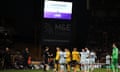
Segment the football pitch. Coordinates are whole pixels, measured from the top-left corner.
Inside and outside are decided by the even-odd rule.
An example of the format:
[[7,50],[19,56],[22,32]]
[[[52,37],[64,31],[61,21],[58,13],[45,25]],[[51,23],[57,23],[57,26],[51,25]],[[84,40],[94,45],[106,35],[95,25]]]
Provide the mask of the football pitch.
[[[38,70],[34,70],[36,69],[32,70],[20,70],[12,69],[10,70],[0,70],[0,72],[44,72],[44,71],[40,69]],[[92,72],[107,72],[107,70],[105,69],[96,69]],[[53,70],[48,70],[50,71],[46,71],[49,72],[53,72]],[[113,72],[111,71],[113,70],[109,71],[109,72]],[[117,72],[120,72],[120,68],[119,71]],[[72,70],[71,72],[73,72]],[[80,70],[79,72],[81,72]]]

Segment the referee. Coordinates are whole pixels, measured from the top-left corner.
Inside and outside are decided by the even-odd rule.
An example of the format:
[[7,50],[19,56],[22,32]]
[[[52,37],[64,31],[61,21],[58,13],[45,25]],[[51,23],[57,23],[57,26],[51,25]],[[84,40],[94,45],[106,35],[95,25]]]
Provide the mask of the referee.
[[50,56],[49,47],[46,47],[43,55],[44,59],[44,71],[47,71],[49,67],[48,65]]

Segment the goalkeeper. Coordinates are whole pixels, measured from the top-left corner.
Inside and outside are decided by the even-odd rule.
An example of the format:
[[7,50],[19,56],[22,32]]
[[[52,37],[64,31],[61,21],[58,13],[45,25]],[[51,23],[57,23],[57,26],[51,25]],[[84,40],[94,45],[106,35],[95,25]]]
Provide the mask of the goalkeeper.
[[114,43],[113,44],[112,57],[112,68],[113,72],[118,72],[118,49]]

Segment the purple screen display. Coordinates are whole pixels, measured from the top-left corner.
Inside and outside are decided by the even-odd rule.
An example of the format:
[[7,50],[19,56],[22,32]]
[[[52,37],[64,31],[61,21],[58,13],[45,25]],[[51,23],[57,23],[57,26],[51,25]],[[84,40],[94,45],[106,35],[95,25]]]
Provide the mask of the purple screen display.
[[44,9],[44,18],[49,18],[50,19],[51,18],[56,19],[60,19],[71,20],[72,10],[72,3],[68,2],[62,2],[52,1],[48,2],[48,0],[45,4]]

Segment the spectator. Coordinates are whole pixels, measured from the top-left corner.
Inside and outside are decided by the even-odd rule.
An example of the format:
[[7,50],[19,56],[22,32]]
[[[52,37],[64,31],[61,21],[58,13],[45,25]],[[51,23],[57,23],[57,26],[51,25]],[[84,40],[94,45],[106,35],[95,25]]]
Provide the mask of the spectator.
[[11,67],[11,53],[9,48],[7,47],[5,50],[4,55],[3,53],[4,59],[4,64],[3,68],[6,69],[10,69]]
[[26,47],[23,53],[24,63],[24,67],[25,69],[29,68],[28,61],[28,59],[30,55],[29,49],[27,48]]

